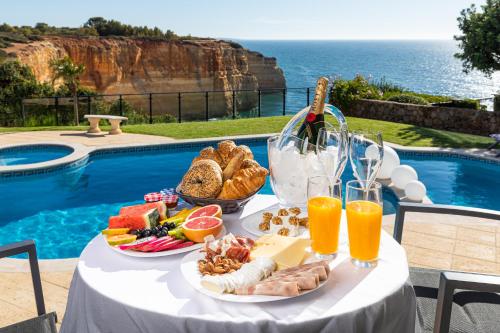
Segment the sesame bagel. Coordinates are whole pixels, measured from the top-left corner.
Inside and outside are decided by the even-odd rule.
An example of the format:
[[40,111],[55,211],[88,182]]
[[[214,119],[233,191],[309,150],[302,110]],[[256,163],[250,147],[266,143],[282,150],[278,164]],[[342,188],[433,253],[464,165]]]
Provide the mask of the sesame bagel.
[[184,176],[182,180],[180,189],[182,193],[193,197],[202,198],[216,198],[222,188],[223,183],[222,178],[222,170],[218,163],[212,160],[200,160],[193,163],[188,171]]

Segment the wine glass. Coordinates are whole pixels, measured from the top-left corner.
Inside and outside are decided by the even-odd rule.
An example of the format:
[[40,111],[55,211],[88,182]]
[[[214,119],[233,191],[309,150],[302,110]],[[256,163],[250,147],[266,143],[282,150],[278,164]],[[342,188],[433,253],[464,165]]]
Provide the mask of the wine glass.
[[316,146],[316,152],[326,175],[332,176],[334,180],[340,179],[348,159],[348,132],[346,126],[342,126],[338,129],[329,123],[325,123],[325,127],[319,130]]
[[364,132],[352,132],[350,138],[350,147],[349,152],[351,165],[356,179],[362,184],[364,188],[369,189],[371,185],[376,178],[382,164],[384,151],[383,146],[382,134],[378,132],[362,131]]

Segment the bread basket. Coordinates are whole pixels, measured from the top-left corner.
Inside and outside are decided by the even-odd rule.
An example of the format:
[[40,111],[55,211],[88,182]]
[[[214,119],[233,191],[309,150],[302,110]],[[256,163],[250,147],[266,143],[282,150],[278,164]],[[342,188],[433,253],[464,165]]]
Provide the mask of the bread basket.
[[239,210],[257,194],[264,185],[263,185],[256,191],[248,196],[244,198],[236,199],[227,199],[205,198],[200,198],[194,197],[184,194],[180,190],[180,183],[176,188],[176,194],[189,204],[200,206],[205,206],[209,205],[214,204],[221,206],[222,211],[224,214],[228,214],[236,212]]

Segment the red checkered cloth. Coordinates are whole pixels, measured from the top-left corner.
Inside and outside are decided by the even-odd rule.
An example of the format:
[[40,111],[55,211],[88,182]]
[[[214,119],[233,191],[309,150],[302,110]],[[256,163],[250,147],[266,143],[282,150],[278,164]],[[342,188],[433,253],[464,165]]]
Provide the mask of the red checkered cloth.
[[147,202],[154,202],[161,201],[163,196],[160,192],[151,192],[153,193],[148,193],[144,195],[144,200]]
[[177,203],[179,199],[177,195],[173,194],[165,194],[158,192],[153,192],[144,195],[144,200],[147,202],[152,202],[163,201],[168,207],[177,205]]

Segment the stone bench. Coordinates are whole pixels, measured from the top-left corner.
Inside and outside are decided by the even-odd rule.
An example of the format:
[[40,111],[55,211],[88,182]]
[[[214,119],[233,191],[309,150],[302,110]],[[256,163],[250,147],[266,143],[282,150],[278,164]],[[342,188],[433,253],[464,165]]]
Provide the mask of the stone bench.
[[99,127],[99,123],[101,119],[107,119],[111,125],[111,129],[109,132],[110,135],[121,134],[122,132],[120,128],[120,123],[125,120],[129,120],[127,117],[107,115],[84,115],[84,118],[89,121],[90,127],[87,133],[91,133],[93,134],[97,133],[101,133],[101,129]]

